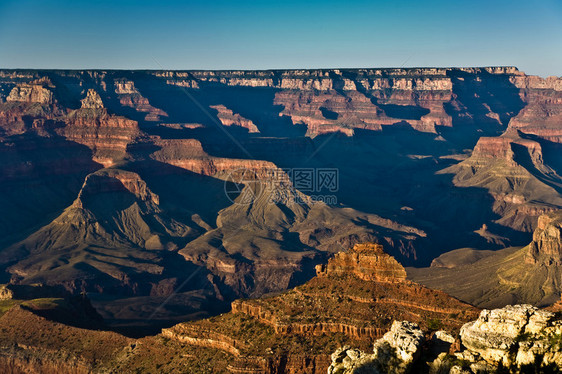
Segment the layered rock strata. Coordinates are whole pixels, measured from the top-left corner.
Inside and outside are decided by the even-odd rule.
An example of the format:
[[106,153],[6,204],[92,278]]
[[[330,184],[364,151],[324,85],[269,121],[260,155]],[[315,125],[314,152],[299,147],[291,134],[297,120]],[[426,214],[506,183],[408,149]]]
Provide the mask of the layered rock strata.
[[[358,244],[344,256],[340,254],[331,259],[325,269],[318,267],[318,275],[304,285],[277,296],[232,302],[232,312],[208,320],[181,324],[163,331],[164,335],[174,340],[201,347],[211,347],[225,351],[233,356],[233,361],[229,367],[230,372],[250,372],[271,373],[279,369],[279,362],[295,363],[285,366],[284,371],[292,373],[320,373],[326,371],[330,363],[329,350],[336,341],[344,341],[364,350],[376,339],[382,339],[375,344],[376,356],[363,356],[357,351],[353,351],[365,361],[388,365],[405,371],[415,359],[417,348],[425,339],[417,325],[405,322],[391,324],[393,320],[411,319],[427,329],[428,321],[434,321],[450,331],[458,331],[462,320],[467,320],[476,316],[477,310],[442,293],[427,289],[404,279],[405,273],[403,268],[376,244]],[[308,357],[310,367],[298,365],[300,352],[312,352]],[[345,352],[341,353],[334,362],[339,365],[344,361]]]

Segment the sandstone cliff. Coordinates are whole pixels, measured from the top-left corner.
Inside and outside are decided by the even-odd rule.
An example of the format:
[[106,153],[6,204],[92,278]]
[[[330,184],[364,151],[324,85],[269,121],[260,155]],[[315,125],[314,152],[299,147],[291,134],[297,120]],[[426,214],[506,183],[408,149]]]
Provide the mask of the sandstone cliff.
[[533,234],[533,241],[530,245],[529,252],[529,260],[534,263],[542,263],[546,265],[558,266],[562,265],[562,211],[556,211],[558,212],[543,215],[539,217],[537,227]]
[[392,282],[400,282],[406,280],[406,272],[402,266],[393,258],[384,253],[382,245],[357,244],[351,252],[342,252],[338,253],[329,261],[327,265],[317,265],[317,276],[341,276],[351,274],[365,281]]
[[534,76],[515,76],[512,79],[516,87],[521,89],[520,97],[528,103],[517,116],[512,119],[509,124],[510,128],[519,130],[524,133],[534,135],[542,139],[552,142],[562,143],[562,132],[560,128],[560,123],[562,119],[562,78],[556,77],[542,78]]
[[21,102],[30,103],[49,104],[53,104],[53,94],[52,89],[54,88],[51,82],[48,79],[44,78],[27,83],[23,83],[18,85],[11,90],[10,93],[6,99],[9,102]]

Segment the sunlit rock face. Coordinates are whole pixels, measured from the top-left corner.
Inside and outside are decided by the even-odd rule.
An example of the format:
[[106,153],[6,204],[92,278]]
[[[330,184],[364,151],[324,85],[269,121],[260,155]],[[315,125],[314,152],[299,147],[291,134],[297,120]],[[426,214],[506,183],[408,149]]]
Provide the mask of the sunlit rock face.
[[47,78],[43,78],[27,83],[21,83],[14,87],[6,99],[6,101],[11,102],[37,103],[42,104],[53,104],[53,94],[52,90],[53,86],[51,82]]
[[547,265],[558,265],[562,264],[562,214],[561,210],[556,212],[539,216],[537,227],[533,234],[533,240],[530,246],[528,261],[535,263],[541,263]]
[[466,351],[460,353],[456,356],[476,362],[481,361],[490,366],[497,368],[499,364],[506,368],[520,370],[525,367],[548,368],[562,368],[562,355],[560,351],[560,338],[562,334],[562,323],[554,313],[538,309],[529,305],[514,305],[499,309],[482,311],[478,319],[463,326],[460,333],[462,343],[466,347]]
[[522,98],[527,104],[520,112],[517,116],[512,119],[509,124],[510,128],[518,130],[525,134],[533,135],[545,140],[558,143],[562,143],[562,129],[559,127],[562,120],[562,78],[556,77],[541,78],[536,76],[523,76],[513,76],[511,79],[515,85],[521,90],[520,94]]
[[359,350],[346,347],[341,348],[335,351],[332,355],[332,363],[328,369],[328,374],[374,373],[372,374],[385,373],[404,373],[409,372],[413,363],[419,356],[421,352],[421,345],[425,342],[425,337],[422,331],[416,324],[405,321],[394,321],[390,330],[381,338],[374,342],[373,353],[365,353]]
[[365,281],[394,282],[404,281],[406,278],[406,271],[395,259],[384,252],[382,245],[374,244],[356,244],[350,251],[337,253],[326,265],[318,265],[317,270],[317,276],[345,275],[352,274]]

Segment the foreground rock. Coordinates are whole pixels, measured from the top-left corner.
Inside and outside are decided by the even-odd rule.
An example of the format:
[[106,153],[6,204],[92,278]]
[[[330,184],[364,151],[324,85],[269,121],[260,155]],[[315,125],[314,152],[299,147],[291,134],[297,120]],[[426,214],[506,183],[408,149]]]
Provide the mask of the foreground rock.
[[[423,331],[415,324],[406,321],[400,322],[394,321],[390,331],[374,343],[373,353],[367,353],[345,346],[336,350],[331,356],[332,361],[327,374],[365,373],[402,373],[411,372],[448,373],[474,373],[505,372],[515,373],[526,372],[559,372],[562,367],[562,322],[557,314],[528,305],[511,305],[500,309],[483,310],[477,320],[465,324],[460,330],[460,340],[463,350],[453,336],[443,331],[435,332],[431,340],[425,340]],[[438,354],[437,358],[431,357]]]
[[372,354],[367,354],[358,350],[347,347],[341,348],[332,354],[332,363],[328,370],[328,374],[339,374],[365,372],[380,373],[404,373],[408,371],[415,359],[419,356],[421,346],[425,339],[423,333],[417,324],[406,321],[395,321],[392,325],[391,330],[380,339],[375,342]]
[[476,321],[465,324],[462,328],[460,334],[463,345],[468,349],[454,355],[459,359],[470,363],[471,372],[477,372],[476,368],[488,367],[492,369],[502,367],[517,371],[533,368],[537,370],[559,370],[562,366],[562,321],[556,319],[554,313],[538,309],[529,305],[513,305],[501,309],[489,310],[483,310]]

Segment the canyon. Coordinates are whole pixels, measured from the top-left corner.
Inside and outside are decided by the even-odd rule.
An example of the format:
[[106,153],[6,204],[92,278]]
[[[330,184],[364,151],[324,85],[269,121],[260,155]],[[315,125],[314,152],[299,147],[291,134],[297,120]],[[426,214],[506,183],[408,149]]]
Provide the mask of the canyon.
[[[16,292],[18,286],[8,286],[5,290],[13,292],[0,303],[13,303],[0,318],[0,331],[4,333],[3,342],[14,341],[0,353],[0,365],[35,372],[59,369],[65,371],[79,370],[63,367],[67,365],[75,366],[86,372],[152,370],[158,369],[172,371],[187,365],[190,372],[209,372],[204,369],[206,357],[212,357],[213,372],[258,373],[325,373],[330,364],[331,352],[341,345],[352,344],[359,349],[367,349],[374,339],[381,338],[396,320],[407,318],[430,330],[438,328],[455,336],[464,323],[477,317],[479,310],[439,291],[432,290],[407,280],[405,269],[376,243],[356,244],[349,252],[340,253],[338,257],[328,261],[327,270],[318,267],[318,275],[303,285],[274,296],[234,301],[230,312],[206,319],[180,323],[164,330],[158,335],[135,339],[107,331],[94,331],[82,328],[73,318],[66,317],[66,324],[50,320],[47,316],[60,315],[60,309],[94,310],[88,300],[77,303],[67,291],[59,291],[58,298],[36,299],[37,293],[31,285],[26,292]],[[93,359],[89,344],[104,344],[104,349]],[[99,328],[101,319],[93,311],[86,320]],[[36,334],[26,329],[30,326],[38,326],[40,331],[51,330],[51,334]],[[159,358],[155,358],[149,353],[157,350]]]
[[[561,233],[560,221],[562,212],[557,212],[540,215],[532,240],[526,247],[511,247],[495,251],[479,251],[468,248],[454,250],[436,258],[428,268],[408,268],[408,278],[427,286],[445,291],[449,294],[478,307],[495,308],[511,304],[530,304],[546,307],[555,303],[560,299],[561,279],[561,269],[559,263],[561,256],[561,242],[559,238]],[[458,279],[464,280],[461,284]]]
[[492,310],[480,310],[445,294],[406,280],[406,270],[377,244],[365,243],[356,245],[349,251],[340,253],[326,265],[317,267],[317,276],[303,285],[277,295],[233,302],[231,312],[207,319],[181,323],[163,330],[158,335],[135,339],[105,330],[104,322],[84,295],[77,297],[60,287],[6,285],[0,293],[0,334],[1,338],[0,364],[3,369],[18,373],[73,372],[136,372],[173,371],[231,373],[351,373],[359,370],[370,373],[395,372],[455,373],[461,370],[471,373],[496,371],[501,368],[552,370],[560,365],[560,333],[559,302],[548,311],[527,305],[518,305]]
[[[529,76],[514,67],[474,68],[397,68],[246,71],[0,70],[0,274],[0,282],[8,287],[55,287],[61,300],[84,294],[104,322],[97,339],[109,339],[123,357],[146,356],[157,346],[204,372],[211,356],[218,355],[217,366],[232,372],[325,372],[332,362],[329,354],[348,343],[365,353],[376,339],[382,339],[395,321],[415,321],[425,334],[436,323],[455,336],[464,322],[476,319],[478,308],[499,308],[509,304],[553,305],[561,298],[560,214],[562,207],[562,78]],[[2,361],[11,367],[33,364],[37,371],[86,371],[95,369],[88,355],[70,353],[68,362],[32,339],[16,349],[23,361]],[[50,291],[22,301],[5,291],[10,308],[0,320],[33,321],[37,325],[54,323],[62,334],[76,334],[75,327],[41,314],[28,305],[30,300],[52,298]],[[187,345],[197,352],[194,356],[180,356]],[[107,353],[107,360],[127,361]],[[122,353],[126,344],[138,345]]]

